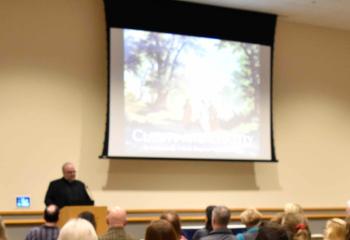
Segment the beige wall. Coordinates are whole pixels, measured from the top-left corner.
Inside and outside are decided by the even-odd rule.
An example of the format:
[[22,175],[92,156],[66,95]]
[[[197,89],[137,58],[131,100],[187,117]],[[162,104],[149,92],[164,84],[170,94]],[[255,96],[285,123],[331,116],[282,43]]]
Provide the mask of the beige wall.
[[106,47],[104,18],[102,1],[92,0],[6,0],[0,2],[0,164],[2,191],[0,202],[0,210],[15,210],[15,195],[29,195],[32,199],[32,210],[43,209],[43,199],[49,181],[60,176],[63,162],[72,161],[77,165],[79,178],[87,183],[98,205],[120,205],[127,208],[202,208],[209,204],[225,204],[231,207],[255,206],[260,207],[281,207],[286,201],[294,201],[310,207],[321,206],[343,206],[350,195],[348,191],[350,160],[350,123],[350,32],[329,29],[279,21],[277,25],[274,65],[274,115],[276,151],[280,163],[274,164],[263,163],[167,161],[144,161],[100,160],[105,127],[106,103]]

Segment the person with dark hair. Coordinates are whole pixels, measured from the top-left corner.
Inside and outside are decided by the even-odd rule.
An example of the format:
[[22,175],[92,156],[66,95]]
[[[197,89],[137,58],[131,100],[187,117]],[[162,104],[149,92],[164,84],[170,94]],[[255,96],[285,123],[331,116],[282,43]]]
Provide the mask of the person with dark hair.
[[167,220],[161,219],[151,222],[149,226],[147,227],[145,235],[145,240],[177,240],[177,235],[172,225]]
[[88,211],[85,211],[81,212],[78,216],[78,218],[81,218],[86,220],[90,222],[93,226],[96,231],[96,221],[95,216],[92,212]]
[[272,222],[266,222],[262,223],[259,229],[258,233],[256,237],[257,240],[289,240],[287,233],[280,225]]
[[223,206],[215,206],[212,212],[212,222],[213,230],[208,234],[209,235],[200,239],[203,240],[236,240],[236,239],[231,230],[227,228],[230,221],[231,215],[230,211],[227,207]]
[[74,165],[70,162],[66,162],[62,167],[63,177],[54,181],[50,182],[45,198],[45,202],[46,206],[51,205],[49,204],[54,204],[61,208],[65,206],[76,205],[94,205],[94,201],[90,197],[87,191],[86,186],[82,181],[76,180],[76,170]]
[[194,234],[192,238],[192,240],[199,240],[201,238],[206,236],[213,230],[211,221],[212,217],[212,210],[213,210],[215,206],[211,205],[206,207],[206,214],[205,227],[202,229],[197,230]]
[[59,217],[59,208],[55,205],[50,205],[45,208],[44,213],[44,218],[45,222],[44,225],[37,227],[32,228],[27,235],[26,234],[25,240],[56,240],[58,237],[59,233],[59,229],[57,225],[57,224]]
[[168,211],[161,214],[160,219],[162,219],[168,221],[173,227],[176,233],[177,237],[178,240],[187,240],[187,239],[183,234],[182,236],[181,225],[180,219],[177,213],[173,211]]

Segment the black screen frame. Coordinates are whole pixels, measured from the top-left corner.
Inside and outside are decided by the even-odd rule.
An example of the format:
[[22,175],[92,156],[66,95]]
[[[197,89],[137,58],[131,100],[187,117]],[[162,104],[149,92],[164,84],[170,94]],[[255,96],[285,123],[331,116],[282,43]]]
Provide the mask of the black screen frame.
[[[273,81],[273,64],[274,42],[275,31],[277,16],[273,14],[264,13],[200,4],[180,1],[168,0],[145,0],[141,1],[131,0],[122,2],[114,0],[104,0],[106,24],[107,50],[107,65],[108,91],[107,112],[105,136],[102,153],[99,158],[118,159],[141,159],[164,160],[182,160],[209,161],[263,162],[278,162],[275,153],[273,123],[273,103],[272,99]],[[271,160],[237,159],[228,160],[224,159],[162,158],[150,157],[122,157],[108,156],[109,126],[110,106],[110,28],[127,28],[169,33],[216,38],[271,46],[270,92],[271,156]]]

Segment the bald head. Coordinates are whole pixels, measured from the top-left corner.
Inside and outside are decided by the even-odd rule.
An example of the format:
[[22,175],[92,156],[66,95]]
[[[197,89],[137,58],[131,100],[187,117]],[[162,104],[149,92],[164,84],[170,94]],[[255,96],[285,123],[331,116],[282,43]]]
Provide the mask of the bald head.
[[62,167],[62,170],[63,176],[67,181],[71,182],[75,180],[76,178],[76,170],[74,164],[70,162],[66,162]]
[[127,223],[127,214],[125,210],[119,207],[115,207],[111,209],[110,209],[108,214],[107,217],[107,222],[110,228],[111,227],[124,227]]
[[56,223],[58,221],[59,213],[59,208],[55,205],[52,204],[52,205],[47,206],[44,211],[44,218],[46,222],[47,223]]

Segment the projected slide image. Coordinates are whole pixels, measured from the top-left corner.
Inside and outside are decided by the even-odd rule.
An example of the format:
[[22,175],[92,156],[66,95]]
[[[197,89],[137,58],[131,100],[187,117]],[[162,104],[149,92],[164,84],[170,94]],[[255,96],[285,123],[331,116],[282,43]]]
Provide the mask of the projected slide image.
[[221,153],[225,157],[233,153],[239,156],[255,156],[261,152],[261,85],[265,80],[261,75],[263,53],[261,45],[237,42],[217,39],[133,30],[123,30],[124,44],[124,81],[123,85],[125,126],[124,130],[126,150],[134,153],[138,151],[143,152],[152,151],[156,156],[171,152],[191,153],[196,152],[205,154],[210,153]]

